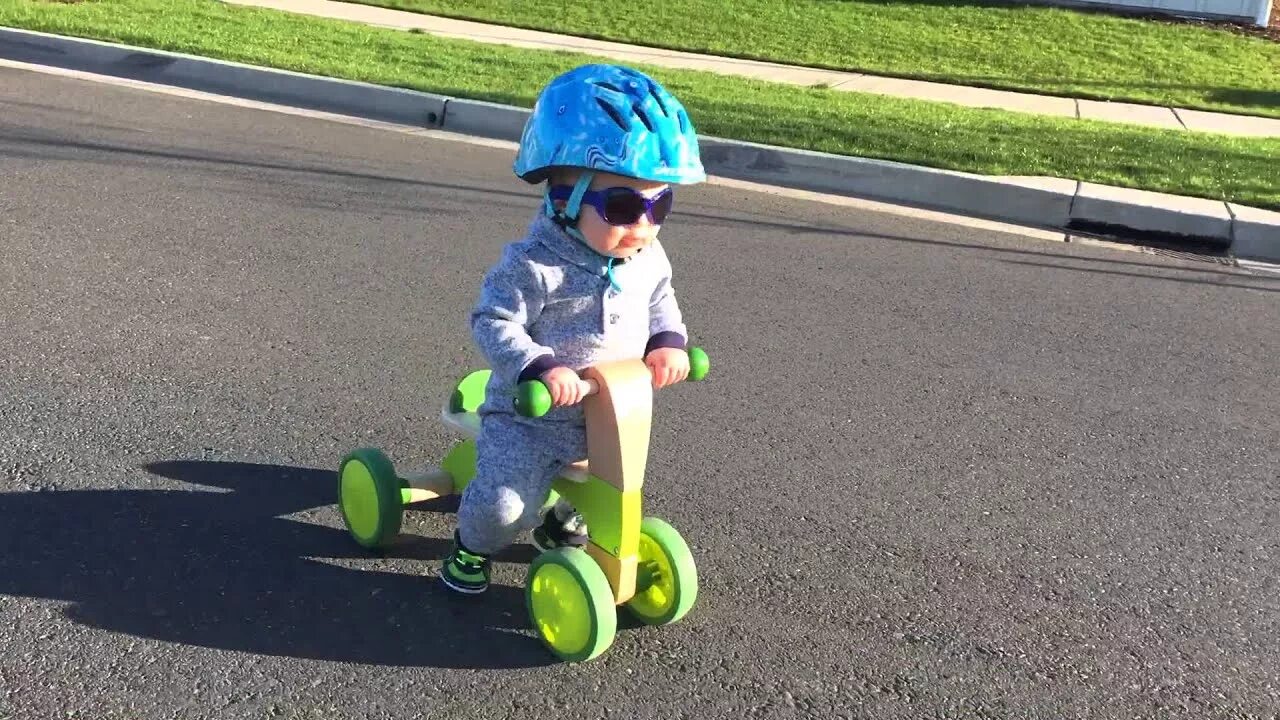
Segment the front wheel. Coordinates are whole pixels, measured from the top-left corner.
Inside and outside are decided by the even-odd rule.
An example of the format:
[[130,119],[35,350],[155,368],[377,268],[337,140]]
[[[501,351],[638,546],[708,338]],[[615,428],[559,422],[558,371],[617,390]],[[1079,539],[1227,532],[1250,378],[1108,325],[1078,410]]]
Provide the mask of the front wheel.
[[671,525],[655,517],[646,517],[642,522],[639,544],[636,594],[625,605],[628,611],[639,620],[650,625],[663,625],[673,623],[684,617],[695,604],[698,588],[697,572],[691,552],[682,537]]
[[611,587],[603,571],[585,551],[577,548],[561,548],[540,553],[530,566],[526,590],[527,607],[535,630],[543,643],[551,652],[564,661],[579,662],[594,659],[603,653],[613,642],[616,634],[617,614]]
[[339,473],[339,504],[346,527],[358,544],[368,549],[383,546],[399,535],[403,514],[402,485],[390,460],[379,449],[363,448],[351,452],[341,463]]

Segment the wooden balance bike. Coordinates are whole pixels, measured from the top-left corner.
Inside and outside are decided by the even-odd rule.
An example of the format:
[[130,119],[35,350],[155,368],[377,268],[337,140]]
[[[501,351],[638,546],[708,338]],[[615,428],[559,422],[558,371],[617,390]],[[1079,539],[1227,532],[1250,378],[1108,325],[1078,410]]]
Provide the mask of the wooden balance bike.
[[[689,548],[678,532],[662,519],[642,516],[642,489],[649,447],[653,396],[651,373],[639,359],[596,365],[579,373],[588,387],[584,407],[589,457],[564,467],[543,507],[548,507],[561,495],[580,512],[587,525],[589,541],[584,548],[559,548],[539,553],[528,568],[525,602],[534,628],[544,645],[560,659],[573,662],[595,659],[611,646],[616,633],[618,605],[646,624],[663,625],[677,622],[693,608],[698,588],[697,572]],[[399,534],[405,505],[462,493],[477,469],[475,441],[482,423],[477,411],[483,402],[491,370],[477,370],[460,380],[442,411],[442,422],[466,436],[449,450],[439,467],[401,478],[386,455],[376,448],[358,448],[340,462],[339,504],[346,527],[359,545],[370,549],[385,546]],[[545,385],[536,380],[521,384],[514,406],[525,417],[540,417],[551,409],[552,400]],[[702,349],[691,348],[689,380],[702,380],[709,371],[709,360]]]

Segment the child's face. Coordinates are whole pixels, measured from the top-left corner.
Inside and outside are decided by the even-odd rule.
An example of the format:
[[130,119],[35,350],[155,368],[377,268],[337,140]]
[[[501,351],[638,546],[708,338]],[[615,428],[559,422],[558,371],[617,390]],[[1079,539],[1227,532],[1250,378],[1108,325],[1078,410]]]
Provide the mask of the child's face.
[[[630,258],[653,242],[662,226],[651,221],[648,213],[641,213],[639,219],[632,225],[614,225],[605,220],[597,209],[584,201],[581,207],[577,227],[589,245],[599,253],[619,258]],[[603,191],[613,188],[627,188],[637,191],[647,200],[651,200],[669,188],[667,184],[647,181],[605,173],[597,173],[589,189],[593,191]],[[578,178],[571,176],[561,182],[571,186]]]

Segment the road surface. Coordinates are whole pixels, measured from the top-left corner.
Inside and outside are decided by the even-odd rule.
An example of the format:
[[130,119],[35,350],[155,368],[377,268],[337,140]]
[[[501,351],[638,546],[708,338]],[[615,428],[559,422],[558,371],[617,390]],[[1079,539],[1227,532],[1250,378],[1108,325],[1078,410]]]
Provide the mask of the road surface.
[[687,320],[713,360],[710,379],[659,393],[646,491],[647,512],[671,521],[693,545],[702,581],[698,605],[681,624],[655,630],[628,623],[601,661],[575,667],[554,664],[527,628],[521,584],[531,551],[514,547],[501,557],[492,592],[478,600],[451,597],[434,577],[454,524],[445,504],[410,512],[401,542],[383,557],[361,551],[343,531],[335,506],[335,464],[353,446],[379,445],[404,469],[432,464],[455,438],[436,419],[450,384],[480,362],[465,321],[482,273],[531,218],[538,192],[513,178],[507,150],[0,68],[0,519],[0,718],[676,718],[1273,717],[1280,704],[1280,331],[1280,281],[1221,265],[1048,241],[711,185],[676,193],[678,213],[663,231]]

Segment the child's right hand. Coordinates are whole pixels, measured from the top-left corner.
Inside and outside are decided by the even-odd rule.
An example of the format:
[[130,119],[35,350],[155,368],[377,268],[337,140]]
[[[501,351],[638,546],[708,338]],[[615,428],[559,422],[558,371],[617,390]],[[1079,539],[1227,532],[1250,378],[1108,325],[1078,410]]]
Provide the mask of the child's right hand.
[[561,407],[579,404],[587,394],[588,388],[575,371],[566,367],[556,367],[542,374],[540,378],[546,386],[551,396],[555,407]]

